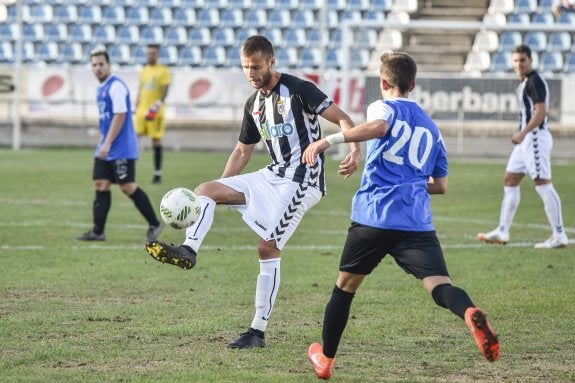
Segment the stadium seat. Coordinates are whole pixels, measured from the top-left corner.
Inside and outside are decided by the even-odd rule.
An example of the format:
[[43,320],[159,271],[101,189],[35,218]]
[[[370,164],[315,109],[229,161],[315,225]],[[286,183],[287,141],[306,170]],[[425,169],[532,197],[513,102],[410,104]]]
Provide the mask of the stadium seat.
[[273,46],[278,47],[282,45],[283,43],[283,35],[282,30],[278,28],[271,27],[269,28],[265,28],[261,30],[260,29],[260,34],[265,37],[271,42]]
[[118,27],[116,35],[116,43],[123,44],[135,44],[139,43],[140,36],[138,27],[131,25],[125,25]]
[[388,12],[392,10],[393,4],[393,0],[371,0],[371,4],[370,9],[374,11],[379,11]]
[[179,8],[174,11],[173,18],[173,25],[178,26],[187,27],[196,24],[196,10],[189,8]]
[[220,22],[219,11],[213,8],[203,9],[199,10],[196,14],[196,27],[206,27],[211,28],[219,26]]
[[392,10],[394,12],[401,12],[414,13],[418,8],[418,4],[417,0],[395,0],[393,1]]
[[387,19],[386,17],[387,22],[391,23],[408,24],[410,20],[410,17],[408,13],[404,11],[396,12],[395,11],[387,14]]
[[524,44],[528,45],[531,49],[537,52],[541,52],[547,48],[547,41],[545,33],[540,31],[531,31],[526,33],[524,37]]
[[313,11],[309,10],[298,10],[293,13],[292,22],[292,27],[294,28],[303,29],[315,27],[317,23],[314,17]]
[[326,49],[325,60],[325,68],[328,69],[340,69],[341,67],[342,60],[341,55],[341,50],[337,49],[328,49],[327,51]]
[[377,43],[378,35],[377,31],[375,29],[365,28],[361,28],[356,31],[354,35],[354,47],[364,49],[373,49]]
[[370,1],[368,0],[348,0],[347,3],[347,9],[349,10],[366,11],[370,9]]
[[305,48],[300,53],[300,62],[299,66],[305,69],[316,69],[319,67],[321,60],[321,53],[319,48]]
[[268,20],[270,26],[277,28],[286,28],[291,26],[291,15],[289,11],[284,9],[275,9],[270,12]]
[[200,65],[202,61],[202,53],[200,48],[195,46],[185,46],[180,49],[179,56],[179,66],[190,66],[194,67]]
[[45,37],[44,28],[43,24],[24,24],[23,29],[22,40],[26,42],[38,42],[43,41]]
[[220,22],[220,27],[226,28],[228,27],[235,28],[243,26],[243,13],[241,9],[235,8],[230,8],[222,11],[220,17],[221,21]]
[[57,5],[54,10],[54,21],[60,23],[69,24],[77,22],[78,17],[77,8],[72,5]]
[[132,47],[131,54],[131,63],[134,65],[145,65],[147,61],[146,56],[146,50],[145,46],[139,45],[135,45]]
[[173,22],[173,16],[171,8],[155,8],[150,15],[150,25],[155,25],[163,27],[171,26]]
[[464,71],[469,72],[481,72],[485,71],[489,69],[491,65],[491,59],[490,54],[486,51],[472,51],[468,53],[464,66]]
[[[487,27],[492,26],[501,26],[506,25],[507,21],[507,20],[506,16],[502,13],[489,13],[485,14],[482,20],[483,25]],[[529,17],[526,18],[529,19]]]
[[205,27],[200,28],[191,28],[188,33],[188,41],[190,45],[202,47],[206,46],[211,45],[212,41],[210,28]]
[[516,0],[515,3],[515,12],[520,13],[528,13],[530,14],[536,12],[537,8],[537,0]]
[[346,0],[325,0],[325,5],[327,10],[330,10],[341,11],[347,8]]
[[23,42],[22,47],[21,55],[21,59],[23,63],[34,63],[36,60],[35,48],[33,43],[31,42]]
[[204,7],[207,8],[217,9],[218,10],[227,8],[228,4],[228,0],[205,0],[205,4]]
[[510,72],[513,68],[512,52],[508,51],[498,51],[500,52],[495,52],[492,58],[492,63],[490,68],[490,72],[499,73]]
[[567,54],[563,67],[563,72],[569,74],[575,74],[575,52],[571,52]]
[[564,12],[560,14],[558,21],[558,23],[563,24],[575,25],[575,13],[569,12]]
[[328,10],[325,15],[326,21],[326,26],[331,29],[341,28],[341,25],[339,17],[338,11],[332,10]]
[[74,24],[70,26],[69,34],[69,38],[70,42],[87,43],[92,41],[92,29],[90,25],[82,24]]
[[231,9],[238,9],[243,10],[250,9],[252,6],[252,0],[229,0],[228,4],[228,8]]
[[54,24],[47,24],[45,27],[45,34],[46,40],[58,43],[64,42],[68,40],[68,31],[65,25],[60,23],[56,23]]
[[60,61],[63,63],[78,64],[86,60],[86,58],[82,52],[82,47],[80,43],[63,43],[60,48]]
[[138,5],[141,6],[151,8],[157,7],[158,5],[158,0],[138,0]]
[[149,12],[147,7],[133,7],[129,8],[126,17],[126,23],[130,25],[134,25],[138,26],[143,25],[148,25],[149,21]]
[[403,46],[403,37],[402,33],[398,30],[394,29],[385,29],[380,33],[379,40],[380,47],[385,50],[385,49],[390,50],[397,50]]
[[520,32],[516,31],[507,31],[502,33],[499,39],[499,50],[504,51],[511,51],[518,45],[522,43],[522,37]]
[[554,16],[550,13],[534,13],[531,19],[531,24],[553,25],[555,22]]
[[490,52],[495,51],[499,46],[499,39],[497,33],[493,31],[487,30],[483,30],[476,33],[472,49],[479,50],[484,50]]
[[508,14],[513,12],[515,8],[515,4],[514,0],[491,0],[488,8],[488,12],[491,13],[499,13]]
[[277,0],[276,3],[276,9],[283,9],[291,11],[299,8],[299,1],[297,0]]
[[141,29],[140,34],[140,43],[144,45],[153,44],[162,44],[164,38],[163,33],[163,29],[158,26],[146,26]]
[[306,34],[308,47],[313,48],[318,48],[322,47],[326,45],[325,43],[327,36],[326,37],[322,37],[321,31],[317,28],[312,28],[308,30]]
[[158,0],[158,8],[177,8],[181,7],[181,0]]
[[12,63],[14,58],[14,51],[13,47],[11,43],[7,41],[3,41],[1,42],[0,43],[0,63]]
[[350,58],[349,65],[350,69],[354,69],[363,70],[367,69],[369,63],[370,57],[370,49],[352,49],[350,52]]
[[354,10],[346,10],[341,12],[341,14],[339,18],[340,22],[343,22],[344,20],[348,20],[357,22],[362,21],[362,16],[360,11]]
[[128,45],[124,44],[112,44],[107,50],[110,58],[110,62],[115,64],[122,65],[128,65],[131,61],[131,53]]
[[285,48],[278,51],[276,55],[277,61],[276,65],[280,68],[294,68],[298,63],[298,57],[296,48]]
[[79,6],[78,11],[78,24],[87,24],[91,25],[100,23],[102,19],[102,15],[101,10],[99,6],[91,5],[82,5],[84,6]]
[[53,21],[53,10],[52,6],[45,4],[35,4],[30,7],[30,13],[28,21],[23,18],[24,22],[33,23],[45,23]]
[[276,1],[274,0],[252,0],[252,9],[270,10],[276,8]]
[[530,19],[529,14],[523,13],[517,13],[513,12],[507,16],[507,22],[513,24],[520,24],[525,25],[530,24]]
[[58,44],[54,42],[41,42],[37,44],[35,49],[36,55],[36,60],[41,61],[47,63],[53,63],[57,61],[59,57],[58,48]]
[[540,71],[544,73],[551,73],[561,71],[563,67],[563,55],[559,52],[544,52],[540,60]]
[[176,47],[171,45],[166,45],[168,46],[163,46],[160,48],[159,55],[159,61],[165,65],[169,66],[173,66],[178,64],[179,60],[178,53],[178,51]]
[[232,46],[236,45],[236,38],[235,33],[233,28],[218,28],[213,32],[212,37],[212,44],[215,46],[221,46],[226,48]]
[[218,67],[223,67],[226,63],[226,52],[225,48],[221,47],[213,47],[206,47],[203,51],[202,61],[205,66]]
[[539,61],[539,53],[535,51],[532,51],[532,66],[534,69],[538,69],[539,67],[540,62]]
[[95,26],[93,32],[93,42],[100,44],[110,44],[115,42],[116,38],[116,31],[112,25],[107,25],[101,24]]
[[124,8],[120,6],[108,6],[103,9],[102,16],[102,22],[106,24],[115,25],[123,25],[126,21],[126,17]]
[[19,36],[19,34],[17,24],[11,23],[4,23],[0,24],[0,41],[11,41],[9,42],[16,40]]
[[288,28],[284,33],[284,43],[285,47],[292,48],[301,48],[307,45],[307,40],[306,35],[304,29],[296,28]]
[[243,44],[246,39],[251,36],[254,35],[258,34],[257,29],[253,28],[241,28],[236,31],[236,43],[239,45]]
[[329,47],[332,48],[341,48],[342,44],[342,30],[340,29],[335,29],[333,30],[332,30],[329,36]]
[[188,9],[194,9],[198,10],[204,8],[205,4],[205,0],[181,0],[181,8]]
[[553,3],[557,0],[540,0],[539,3],[539,11],[543,13],[551,13],[552,11],[552,7]]
[[171,27],[167,27],[164,32],[164,43],[168,45],[172,45],[177,47],[188,44],[188,37],[187,32],[185,28],[181,26],[173,26]]
[[245,15],[244,24],[243,26],[245,27],[262,28],[267,26],[267,16],[266,11],[260,8],[255,8],[247,11]]
[[369,10],[364,13],[364,19],[368,21],[375,21],[384,22],[385,20],[385,14],[383,11]]
[[227,49],[226,56],[226,67],[231,68],[241,67],[240,50],[236,47],[232,47]]
[[564,52],[569,50],[572,46],[571,35],[567,32],[554,32],[549,35],[547,47],[547,50],[550,51]]

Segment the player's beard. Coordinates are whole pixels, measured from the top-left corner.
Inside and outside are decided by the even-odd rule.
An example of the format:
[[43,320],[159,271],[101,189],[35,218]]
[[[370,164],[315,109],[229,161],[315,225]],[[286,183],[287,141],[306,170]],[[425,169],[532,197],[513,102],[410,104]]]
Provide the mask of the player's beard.
[[267,87],[271,81],[272,77],[272,73],[273,72],[269,71],[267,73],[262,76],[261,81],[259,81],[259,84],[254,84],[255,89],[259,89]]

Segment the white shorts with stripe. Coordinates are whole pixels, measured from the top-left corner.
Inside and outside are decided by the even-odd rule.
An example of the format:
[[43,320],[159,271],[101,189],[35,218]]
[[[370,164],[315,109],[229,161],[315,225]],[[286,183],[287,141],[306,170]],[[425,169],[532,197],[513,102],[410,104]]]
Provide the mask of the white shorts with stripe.
[[541,179],[551,179],[551,152],[553,144],[553,139],[551,134],[548,129],[539,129],[537,128],[529,133],[521,143],[515,146],[510,156],[507,166],[506,171],[512,173],[519,173],[528,175],[532,179],[540,178]]
[[280,251],[292,235],[306,212],[320,201],[322,195],[319,189],[297,183],[289,179],[278,177],[266,167],[258,171],[231,177],[218,179],[217,181],[245,195],[246,205],[232,205],[228,207],[238,210],[242,215],[244,221],[265,241],[276,239],[276,246]]

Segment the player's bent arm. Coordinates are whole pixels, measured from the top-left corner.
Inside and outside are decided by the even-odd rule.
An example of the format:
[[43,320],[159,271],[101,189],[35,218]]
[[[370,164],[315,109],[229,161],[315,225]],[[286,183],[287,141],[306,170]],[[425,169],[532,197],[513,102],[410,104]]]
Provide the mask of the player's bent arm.
[[448,178],[446,175],[445,177],[433,178],[433,182],[429,182],[427,185],[427,190],[429,194],[445,194],[447,190],[448,182]]
[[224,178],[234,176],[240,174],[245,167],[248,163],[255,148],[255,144],[245,144],[238,142],[236,146],[230,155],[227,162],[224,170],[221,177]]
[[[325,110],[321,114],[321,116],[331,122],[340,126],[342,132],[348,131],[354,128],[354,124],[350,117],[335,104],[332,104]],[[354,142],[350,142],[350,147],[353,152],[360,152],[361,150],[360,145]]]
[[111,146],[111,144],[116,138],[120,132],[125,121],[126,117],[126,113],[115,113],[110,125],[110,128],[104,142],[108,142]]
[[523,131],[529,132],[535,129],[540,126],[543,122],[548,112],[548,108],[546,106],[544,102],[539,102],[534,105],[534,113],[531,119],[527,123]]

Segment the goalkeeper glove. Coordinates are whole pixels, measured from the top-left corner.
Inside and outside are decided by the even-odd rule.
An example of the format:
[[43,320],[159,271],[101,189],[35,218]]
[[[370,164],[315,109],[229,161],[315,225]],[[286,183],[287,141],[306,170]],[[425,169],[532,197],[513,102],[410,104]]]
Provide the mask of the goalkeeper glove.
[[157,100],[149,109],[145,117],[146,120],[150,121],[154,120],[162,104],[162,102],[161,100]]

